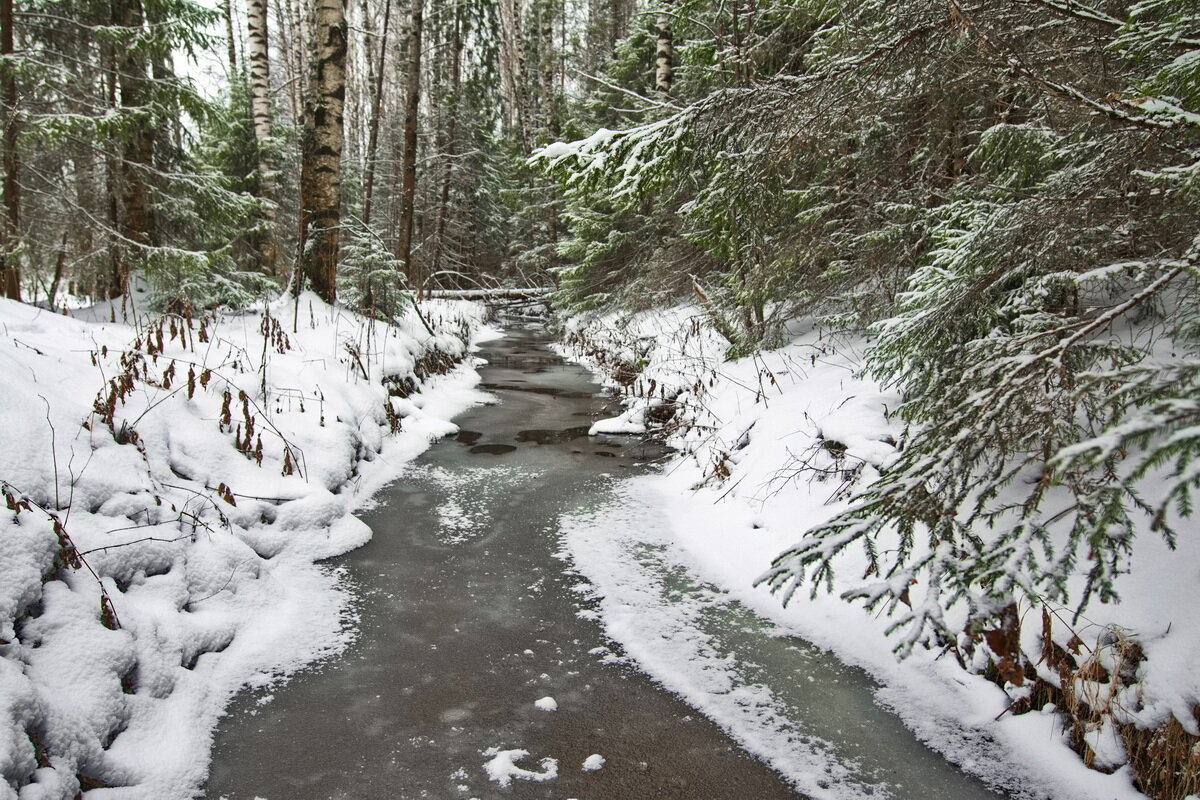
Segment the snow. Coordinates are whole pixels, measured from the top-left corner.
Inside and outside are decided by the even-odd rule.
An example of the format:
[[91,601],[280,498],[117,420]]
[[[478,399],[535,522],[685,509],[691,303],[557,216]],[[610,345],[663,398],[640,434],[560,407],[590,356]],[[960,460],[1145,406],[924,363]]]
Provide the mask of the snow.
[[553,697],[547,696],[535,701],[534,706],[541,711],[550,712],[554,712],[558,710],[558,703]]
[[[285,302],[214,319],[110,324],[108,309],[84,309],[79,320],[0,300],[0,431],[0,475],[8,507],[0,522],[0,797],[75,798],[81,775],[119,789],[121,797],[161,800],[193,797],[205,781],[212,732],[230,698],[243,686],[271,686],[307,664],[342,652],[352,635],[353,614],[337,570],[319,562],[366,542],[371,531],[353,515],[435,439],[458,430],[449,418],[486,398],[469,363],[424,378],[409,399],[389,395],[383,380],[409,377],[433,347],[461,360],[469,349],[452,331],[484,333],[481,307],[437,300],[424,309],[437,333],[431,336],[415,318],[388,325],[369,322],[305,294],[293,329],[293,305]],[[386,405],[400,426],[393,434]]]
[[502,787],[507,787],[514,779],[544,782],[558,778],[558,763],[556,759],[548,757],[539,760],[540,772],[526,769],[519,766],[515,763],[530,755],[528,751],[523,749],[502,750],[498,747],[492,747],[483,752],[483,755],[491,758],[483,765],[489,779],[497,783]]
[[607,760],[601,754],[591,754],[584,761],[581,768],[584,771],[596,771],[602,769]]
[[[703,310],[687,305],[624,317],[596,315],[569,320],[563,353],[587,364],[614,390],[621,389],[601,364],[587,361],[586,349],[601,348],[615,361],[644,364],[617,417],[594,424],[593,433],[637,430],[651,405],[673,397],[683,429],[649,427],[681,451],[660,474],[625,479],[607,506],[564,520],[564,553],[591,585],[607,633],[640,668],[718,723],[742,744],[814,798],[857,798],[883,790],[874,754],[855,750],[852,742],[823,741],[795,714],[794,686],[756,667],[739,634],[712,622],[728,616],[737,630],[765,629],[750,642],[797,636],[865,671],[876,682],[875,703],[895,713],[915,737],[986,783],[1015,797],[1140,798],[1126,766],[1109,775],[1087,769],[1068,745],[1057,714],[1004,714],[1012,699],[998,686],[925,649],[897,662],[887,630],[891,620],[840,600],[836,593],[864,572],[862,553],[847,553],[838,564],[840,578],[833,594],[797,592],[787,607],[755,581],[805,530],[844,509],[852,492],[894,459],[903,428],[892,412],[901,402],[895,393],[860,375],[865,341],[830,336],[814,324],[796,321],[787,347],[730,363],[723,358],[727,343],[707,326]],[[1135,635],[1148,659],[1139,666],[1139,698],[1123,702],[1125,718],[1155,724],[1173,714],[1190,730],[1196,726],[1191,711],[1200,696],[1195,660],[1200,651],[1200,623],[1191,612],[1200,575],[1200,542],[1181,542],[1173,552],[1153,533],[1136,541],[1132,573],[1121,578],[1121,603],[1091,607],[1075,629],[1089,646],[1114,626]],[[1091,733],[1100,763],[1113,768],[1125,763],[1122,749],[1110,726]],[[1025,605],[1027,635],[1035,638],[1041,611]]]

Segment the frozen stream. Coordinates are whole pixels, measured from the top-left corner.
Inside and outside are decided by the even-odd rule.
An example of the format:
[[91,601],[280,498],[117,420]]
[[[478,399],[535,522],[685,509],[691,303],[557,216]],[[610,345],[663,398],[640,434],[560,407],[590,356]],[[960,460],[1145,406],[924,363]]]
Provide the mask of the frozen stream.
[[[567,365],[544,349],[545,334],[519,329],[485,347],[484,386],[501,398],[500,405],[477,408],[459,420],[464,432],[435,446],[410,467],[366,519],[375,533],[369,544],[335,561],[356,600],[357,638],[342,658],[297,676],[283,687],[241,695],[217,733],[207,797],[211,800],[321,800],[325,798],[572,798],[602,800],[653,798],[792,798],[801,796],[786,778],[743,751],[722,729],[624,660],[597,620],[597,603],[564,557],[559,517],[592,513],[614,502],[624,479],[655,454],[631,439],[586,437],[587,427],[608,404],[582,369]],[[609,548],[615,571],[630,577],[631,597],[644,596],[648,645],[663,651],[662,666],[703,694],[705,683],[685,679],[690,668],[717,680],[707,689],[735,715],[715,714],[738,741],[817,794],[959,800],[996,797],[919,744],[895,719],[872,703],[874,687],[866,676],[793,639],[778,636],[746,610],[693,580],[652,533],[637,541],[638,520],[653,516],[625,506],[618,516],[630,522]],[[517,766],[541,773],[543,759],[556,759],[558,776],[541,782],[518,778],[505,788],[488,778],[489,748],[529,751]],[[765,718],[766,726],[738,727],[737,713]],[[593,753],[604,757],[601,769],[581,768]],[[534,702],[552,696],[558,710],[542,710]],[[795,779],[803,769],[819,774],[810,781]],[[695,702],[691,690],[663,682]]]

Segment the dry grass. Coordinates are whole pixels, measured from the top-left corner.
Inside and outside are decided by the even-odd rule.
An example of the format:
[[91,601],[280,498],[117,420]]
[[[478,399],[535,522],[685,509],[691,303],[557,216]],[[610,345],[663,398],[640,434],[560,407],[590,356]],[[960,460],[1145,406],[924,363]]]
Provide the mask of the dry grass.
[[[1099,732],[1105,725],[1111,725],[1121,739],[1138,788],[1154,800],[1183,800],[1190,795],[1200,794],[1200,737],[1192,734],[1174,716],[1152,730],[1122,720],[1131,718],[1119,704],[1130,688],[1136,691],[1138,667],[1145,657],[1141,647],[1129,631],[1115,626],[1104,628],[1091,648],[1086,647],[1079,637],[1073,635],[1064,648],[1051,638],[1051,615],[1043,609],[1043,650],[1040,661],[1058,675],[1057,684],[1040,676],[1035,678],[1029,699],[1012,709],[1014,713],[1022,713],[1052,704],[1063,717],[1069,743],[1089,767],[1107,772],[1116,767],[1098,762],[1097,754],[1088,742],[1089,735]],[[1193,709],[1193,715],[1200,726],[1200,708],[1200,704]]]

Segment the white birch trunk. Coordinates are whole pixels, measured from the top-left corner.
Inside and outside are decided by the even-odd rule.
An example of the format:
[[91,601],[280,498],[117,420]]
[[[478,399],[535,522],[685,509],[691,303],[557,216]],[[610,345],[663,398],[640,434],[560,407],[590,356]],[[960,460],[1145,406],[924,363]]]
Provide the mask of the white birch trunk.
[[344,137],[343,116],[346,75],[347,32],[343,0],[316,0],[312,29],[314,42],[310,88],[306,102],[301,181],[301,260],[303,272],[316,292],[325,300],[332,303],[336,298],[336,277],[340,242],[341,194],[341,156]]
[[263,202],[262,216],[265,229],[256,238],[260,268],[268,274],[276,274],[278,270],[278,241],[274,230],[277,214],[277,185],[272,153],[272,110],[270,94],[269,38],[268,33],[268,0],[246,0],[247,34],[246,57],[248,65],[252,121],[258,152],[257,168],[260,198]]
[[670,23],[670,17],[665,6],[666,0],[663,0],[665,8],[657,15],[656,22],[657,43],[656,58],[656,90],[663,95],[670,94],[673,82],[673,44]]

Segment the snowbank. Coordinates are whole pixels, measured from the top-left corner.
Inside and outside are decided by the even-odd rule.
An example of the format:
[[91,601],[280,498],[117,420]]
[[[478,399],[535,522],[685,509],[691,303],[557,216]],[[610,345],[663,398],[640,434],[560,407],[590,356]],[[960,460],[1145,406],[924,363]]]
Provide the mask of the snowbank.
[[[949,654],[925,649],[898,663],[887,630],[891,620],[840,600],[835,593],[864,572],[865,558],[849,553],[838,565],[841,582],[833,594],[798,592],[786,608],[764,587],[753,587],[775,558],[809,528],[843,510],[855,488],[874,478],[893,455],[903,429],[893,413],[901,398],[860,375],[863,341],[827,336],[816,326],[797,321],[786,348],[733,362],[722,360],[728,344],[705,324],[703,310],[685,306],[626,317],[590,316],[568,321],[563,352],[589,366],[612,388],[626,396],[623,414],[595,424],[593,432],[654,432],[682,451],[661,475],[633,479],[627,500],[649,507],[669,530],[670,546],[700,580],[716,586],[788,634],[797,635],[868,671],[881,685],[876,702],[894,710],[920,739],[994,785],[1057,798],[1138,797],[1120,738],[1110,723],[1097,723],[1083,734],[1108,775],[1087,769],[1069,746],[1063,719],[1050,711],[1017,715],[1005,711],[1028,694],[1028,686],[999,685],[959,666]],[[1112,694],[1119,721],[1155,726],[1174,716],[1183,729],[1194,733],[1200,675],[1193,666],[1200,653],[1200,627],[1193,614],[1200,575],[1200,542],[1191,539],[1172,552],[1150,533],[1135,543],[1134,570],[1119,583],[1121,603],[1093,607],[1074,625],[1067,609],[1047,608],[1055,643],[1110,667],[1124,641],[1136,641],[1144,658],[1137,666],[1136,683],[1121,690],[1108,683],[1074,687],[1079,696]],[[1023,645],[1033,664],[1042,650],[1042,607],[1021,603]],[[609,621],[608,632],[634,654],[639,628]],[[604,569],[590,571],[577,563],[615,614],[620,598],[606,598]],[[593,538],[621,528],[618,512],[612,520],[588,520],[585,534]],[[1038,664],[1039,675],[1052,683],[1057,678],[1045,664]],[[718,721],[732,729],[739,723],[732,718]],[[670,676],[654,675],[671,687]]]
[[393,326],[368,321],[305,294],[297,305],[283,301],[250,313],[188,320],[173,317],[127,325],[87,322],[0,300],[0,432],[0,474],[7,505],[0,522],[0,798],[116,797],[161,800],[193,797],[205,781],[213,728],[230,698],[241,686],[267,684],[347,646],[350,609],[335,571],[318,562],[365,543],[371,531],[352,514],[434,439],[457,430],[448,418],[483,399],[468,355],[468,340],[483,329],[482,309],[469,303],[436,301],[423,307],[433,334],[415,317]]

